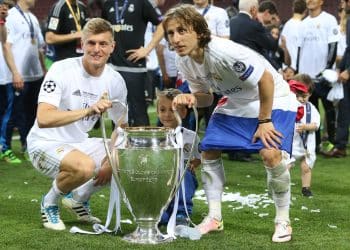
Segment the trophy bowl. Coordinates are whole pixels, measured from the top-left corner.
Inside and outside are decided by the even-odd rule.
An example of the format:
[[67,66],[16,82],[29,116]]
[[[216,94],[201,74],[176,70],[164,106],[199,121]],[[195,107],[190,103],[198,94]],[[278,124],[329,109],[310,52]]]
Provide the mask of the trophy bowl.
[[173,238],[164,236],[158,229],[158,222],[163,211],[167,206],[173,197],[179,177],[178,167],[180,155],[180,148],[175,142],[173,129],[161,127],[127,127],[118,133],[116,144],[112,151],[112,156],[114,164],[112,164],[113,172],[113,176],[127,199],[131,208],[131,212],[137,225],[137,229],[132,233],[124,236],[123,239],[129,242],[144,244],[156,244],[171,241]]

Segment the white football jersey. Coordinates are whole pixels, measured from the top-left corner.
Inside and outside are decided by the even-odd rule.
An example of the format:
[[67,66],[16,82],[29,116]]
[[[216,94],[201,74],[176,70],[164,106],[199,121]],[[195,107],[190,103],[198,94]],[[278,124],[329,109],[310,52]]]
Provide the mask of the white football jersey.
[[[307,147],[307,155],[304,146],[303,141],[299,133],[295,130],[294,133],[292,152],[292,156],[296,159],[299,159],[306,156],[306,160],[307,164],[312,168],[316,159],[316,131],[309,131],[306,143]],[[310,111],[311,115],[310,119],[310,123],[315,123],[317,127],[317,129],[320,125],[320,115],[318,111],[315,106],[311,103],[309,102],[311,110]],[[302,105],[304,108],[304,115],[300,121],[300,124],[305,124],[307,115],[306,114],[306,104]],[[298,124],[297,122],[296,127]]]
[[[113,70],[110,66],[106,65],[103,72],[100,76],[96,77],[89,75],[84,69],[82,62],[82,57],[75,57],[56,62],[51,67],[46,75],[39,94],[38,103],[48,103],[64,111],[85,109],[96,103],[103,95],[106,91],[111,100],[117,99],[125,104],[127,93],[125,82],[119,73]],[[70,124],[59,127],[51,128],[39,128],[36,120],[28,136],[32,140],[36,138],[66,142],[82,142],[88,137],[88,133],[93,127],[99,117],[98,115],[93,115],[81,119]],[[114,121],[118,118],[122,116],[123,110],[114,110],[115,116],[111,117]],[[127,115],[123,121],[127,123]]]
[[298,43],[299,29],[301,24],[301,20],[291,19],[289,19],[285,24],[281,33],[281,36],[284,36],[286,40],[286,45],[291,58],[291,67],[293,67],[293,69],[296,69],[296,65],[298,49]]
[[338,42],[339,38],[339,34],[337,22],[335,17],[323,11],[316,17],[311,17],[309,16],[303,20],[300,26],[300,29],[298,41],[298,47],[300,47],[299,73],[304,73],[308,74],[312,77],[314,77],[326,68],[327,63],[328,51],[328,43]]
[[[8,12],[8,16],[6,20],[6,25],[8,32],[7,42],[11,44],[11,48],[16,66],[22,77],[24,81],[34,81],[40,79],[43,75],[43,73],[39,58],[38,50],[43,48],[45,44],[40,27],[39,23],[37,19],[32,13],[28,12],[24,13],[25,17],[24,18],[16,7],[12,7]],[[33,24],[34,32],[34,38],[32,42],[29,26],[27,22],[28,20]],[[12,83],[12,76],[8,70],[7,75],[7,81]]]
[[289,94],[289,88],[287,83],[283,80],[282,75],[277,72],[265,58],[258,53],[244,46],[227,39],[214,37],[205,49],[204,56],[204,63],[201,65],[197,63],[188,56],[181,57],[177,56],[177,66],[179,70],[190,83],[190,88],[192,93],[201,92],[208,92],[211,87],[216,93],[231,97],[235,99],[259,100],[258,86],[258,82],[265,70],[269,71],[273,76],[275,87],[274,96],[282,96],[286,94],[286,89]]
[[228,15],[225,9],[211,5],[209,5],[209,7],[206,12],[206,8],[199,8],[195,7],[198,12],[203,15],[204,13],[204,17],[207,22],[209,29],[210,30],[212,35],[221,37],[224,36],[230,37],[229,19]]

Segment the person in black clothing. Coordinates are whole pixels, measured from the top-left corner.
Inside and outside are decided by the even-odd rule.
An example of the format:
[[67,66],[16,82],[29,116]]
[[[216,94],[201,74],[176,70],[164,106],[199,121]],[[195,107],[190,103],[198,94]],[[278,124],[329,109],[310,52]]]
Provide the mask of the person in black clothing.
[[65,59],[71,57],[81,56],[83,52],[81,48],[81,31],[86,22],[88,18],[88,14],[86,6],[80,1],[76,0],[58,0],[53,6],[49,14],[48,18],[47,31],[45,35],[45,39],[46,43],[50,45],[54,45],[55,56],[54,57],[54,61]]
[[[125,80],[127,86],[128,94],[129,126],[140,126],[149,125],[149,120],[145,98],[144,84],[147,79],[147,75],[146,62],[145,58],[150,52],[159,42],[163,36],[163,28],[160,24],[162,19],[160,11],[147,0],[107,0],[102,9],[102,17],[112,23],[115,33],[115,40],[117,45],[111,56],[111,63],[114,69],[118,71]],[[148,21],[157,27],[152,39],[148,45],[144,47],[144,37]]]

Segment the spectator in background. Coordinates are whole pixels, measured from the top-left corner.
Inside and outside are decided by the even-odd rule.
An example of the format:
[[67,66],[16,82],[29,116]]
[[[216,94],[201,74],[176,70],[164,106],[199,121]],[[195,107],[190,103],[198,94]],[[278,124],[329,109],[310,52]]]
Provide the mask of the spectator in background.
[[264,26],[270,25],[271,24],[275,24],[279,25],[280,21],[279,20],[277,8],[274,2],[272,1],[266,0],[268,1],[262,1],[259,5],[257,16],[258,21]]
[[283,27],[281,34],[281,36],[285,36],[287,48],[291,58],[291,67],[295,70],[296,68],[298,48],[298,43],[297,38],[298,40],[298,34],[300,27],[302,19],[304,18],[307,12],[306,4],[306,0],[294,0],[293,3],[293,16],[287,21]]
[[284,36],[280,37],[280,31],[277,25],[269,25],[267,28],[271,33],[272,36],[276,42],[281,41],[279,45],[276,50],[273,50],[267,51],[267,54],[268,60],[272,65],[278,72],[282,73],[283,64],[288,66],[292,63],[291,62],[290,56],[286,45],[286,40]]
[[[145,99],[145,90],[144,85],[147,78],[146,57],[159,42],[163,36],[163,27],[160,25],[162,17],[159,10],[147,0],[107,0],[104,5],[102,11],[102,18],[110,21],[114,28],[115,33],[114,37],[117,45],[111,57],[111,64],[114,69],[120,73],[125,80],[128,91],[129,126],[142,126],[149,125],[149,118],[147,112],[147,107]],[[157,27],[151,41],[145,47],[144,39],[146,28],[149,21]]]
[[285,81],[289,82],[289,80],[290,80],[294,77],[296,73],[294,69],[292,67],[288,66],[284,68],[283,71],[283,77]]
[[[332,15],[322,10],[323,0],[307,0],[306,2],[309,15],[302,22],[299,28],[298,47],[297,72],[308,74],[313,79],[317,78],[326,69],[331,69],[336,59],[337,43],[339,39],[339,33],[336,18]],[[310,102],[318,109],[319,98],[321,100],[325,111],[326,123],[328,140],[334,145],[335,133],[335,109],[332,102],[327,100],[327,95],[331,87],[322,81],[315,81],[315,90],[310,98]],[[319,147],[321,142],[321,137],[319,129],[316,134],[316,151],[319,151]]]
[[178,74],[178,71],[175,64],[175,55],[176,55],[175,51],[171,48],[170,47],[169,43],[163,38],[157,47],[157,55],[162,77],[162,88],[175,88],[176,83]]
[[55,56],[54,61],[56,61],[71,57],[82,56],[81,41],[81,31],[83,27],[87,21],[88,17],[87,8],[81,1],[77,0],[58,0],[52,7],[48,17],[47,30],[45,36],[45,40],[47,44],[54,46]]
[[6,131],[8,122],[11,116],[13,104],[13,99],[14,97],[12,84],[11,82],[7,82],[6,77],[8,70],[4,57],[3,52],[7,38],[6,18],[8,14],[9,9],[14,6],[14,2],[10,1],[6,1],[0,0],[0,54],[0,159],[3,159],[10,163],[21,163],[21,159],[17,158],[15,154],[9,154],[5,159],[3,156],[2,149],[5,145],[6,148]]
[[344,97],[339,101],[338,108],[337,122],[336,133],[334,144],[334,146],[331,151],[324,153],[328,157],[333,157],[338,158],[347,156],[346,148],[348,143],[349,137],[350,114],[349,109],[350,111],[350,1],[347,0],[343,2],[344,11],[343,15],[341,19],[341,24],[343,27],[339,30],[343,31],[345,26],[344,21],[346,24],[346,47],[345,52],[337,68],[339,75],[339,80],[343,85]]
[[14,155],[11,149],[11,144],[13,129],[15,126],[19,129],[22,147],[21,152],[26,153],[26,137],[35,120],[37,104],[37,99],[43,77],[46,71],[44,63],[44,58],[43,49],[45,45],[38,20],[29,10],[35,6],[35,0],[18,0],[17,5],[9,10],[6,25],[8,32],[7,42],[4,47],[4,56],[11,73],[8,73],[7,82],[11,82],[11,74],[13,86],[10,84],[5,85],[9,88],[14,88],[8,90],[7,94],[11,95],[14,101],[10,119],[6,127],[6,133],[5,137],[1,137],[2,149],[2,154],[1,158],[7,161],[13,162]]

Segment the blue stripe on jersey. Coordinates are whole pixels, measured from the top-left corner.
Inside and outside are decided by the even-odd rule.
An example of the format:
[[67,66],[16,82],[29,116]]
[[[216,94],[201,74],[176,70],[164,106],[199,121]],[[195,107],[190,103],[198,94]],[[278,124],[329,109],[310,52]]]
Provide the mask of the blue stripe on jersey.
[[[201,150],[206,151],[211,149],[220,150],[232,150],[243,151],[253,153],[259,152],[264,147],[261,141],[259,139],[256,143],[252,143],[252,139],[258,125],[258,118],[249,118],[233,116],[218,113],[214,113],[211,118],[204,137],[201,143]],[[295,120],[296,116],[296,112],[280,110],[272,110],[272,118],[275,129],[283,134],[283,138],[280,138],[281,144],[279,148],[291,154]]]
[[254,68],[251,64],[246,71],[238,78],[243,81],[244,81],[253,73],[254,69]]

